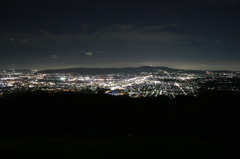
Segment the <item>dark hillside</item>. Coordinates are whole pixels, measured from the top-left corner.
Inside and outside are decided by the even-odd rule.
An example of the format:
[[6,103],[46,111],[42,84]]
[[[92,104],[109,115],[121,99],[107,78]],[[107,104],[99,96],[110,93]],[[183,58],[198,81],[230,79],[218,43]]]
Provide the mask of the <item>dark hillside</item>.
[[177,158],[181,157],[188,158],[231,158],[236,156],[239,151],[239,141],[240,137],[239,116],[240,109],[237,103],[239,99],[239,95],[224,93],[207,94],[196,97],[192,97],[180,96],[175,99],[170,99],[166,97],[133,99],[126,97],[118,97],[103,95],[92,95],[69,93],[50,94],[45,92],[30,93],[6,95],[0,99],[1,126],[0,137],[0,156],[4,158],[20,158],[24,157],[39,158],[112,158],[147,158],[151,157],[158,158]]
[[1,111],[1,124],[2,126],[1,137],[10,136],[49,136],[53,135],[60,136],[67,136],[84,138],[87,137],[104,137],[125,136],[129,135],[137,137],[148,136],[160,137],[206,139],[225,139],[233,137],[237,139],[240,133],[240,129],[238,125],[240,109],[238,103],[239,96],[232,94],[218,94],[204,95],[197,97],[186,97],[180,96],[175,99],[170,99],[166,97],[152,98],[133,99],[126,97],[118,97],[103,95],[92,95],[69,93],[50,94],[43,92],[34,92],[36,93],[13,94],[0,98]]

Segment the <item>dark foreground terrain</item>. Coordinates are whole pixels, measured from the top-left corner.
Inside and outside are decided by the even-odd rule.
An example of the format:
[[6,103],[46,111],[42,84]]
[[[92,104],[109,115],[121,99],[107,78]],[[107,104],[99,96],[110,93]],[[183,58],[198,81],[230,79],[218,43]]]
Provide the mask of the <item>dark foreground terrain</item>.
[[240,116],[239,95],[223,92],[217,92],[209,94],[204,94],[197,97],[185,97],[181,96],[174,99],[170,99],[166,97],[134,99],[126,97],[118,97],[103,95],[90,95],[71,93],[63,93],[51,94],[43,92],[33,92],[35,93],[11,94],[0,98],[0,122],[1,127],[0,136],[0,158],[11,158],[87,158],[177,158],[181,157],[190,158],[236,158],[240,149],[240,129],[239,122]]

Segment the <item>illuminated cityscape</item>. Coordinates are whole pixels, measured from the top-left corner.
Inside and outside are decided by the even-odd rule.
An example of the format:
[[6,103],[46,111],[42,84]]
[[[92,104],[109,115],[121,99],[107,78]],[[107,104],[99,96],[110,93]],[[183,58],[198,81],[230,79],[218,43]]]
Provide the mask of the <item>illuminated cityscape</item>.
[[64,73],[33,71],[24,70],[22,71],[9,70],[1,71],[0,76],[0,95],[19,92],[43,91],[52,92],[77,92],[95,94],[101,92],[105,94],[118,96],[125,95],[133,98],[150,97],[157,97],[163,95],[173,98],[178,95],[193,96],[198,96],[200,89],[219,91],[230,91],[238,93],[240,92],[238,83],[240,78],[240,72],[218,71],[200,71],[178,70],[172,70],[168,72],[165,68],[160,67],[144,66],[146,67],[139,68],[137,72],[131,70],[127,72],[120,71],[117,73],[98,73],[92,74],[70,73]]
[[203,159],[240,158],[240,125],[240,108],[239,104],[240,92],[240,0],[143,0],[139,1],[97,0],[1,0],[0,5],[0,126],[0,159],[30,158],[35,159],[64,159],[68,158],[93,159],[156,159],[176,159],[180,158]]

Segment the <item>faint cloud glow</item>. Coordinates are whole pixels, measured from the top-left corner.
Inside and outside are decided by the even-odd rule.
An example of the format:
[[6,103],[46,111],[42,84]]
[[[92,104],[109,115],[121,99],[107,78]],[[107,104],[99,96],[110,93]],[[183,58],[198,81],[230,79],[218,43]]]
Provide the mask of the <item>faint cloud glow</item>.
[[23,39],[23,40],[20,41],[23,43],[28,43],[28,41]]
[[10,42],[13,42],[17,40],[14,38],[9,39]]
[[89,52],[91,51],[87,52],[84,54],[88,56],[93,56],[93,52]]
[[51,59],[59,59],[60,57],[61,56],[54,54],[56,55],[51,55]]

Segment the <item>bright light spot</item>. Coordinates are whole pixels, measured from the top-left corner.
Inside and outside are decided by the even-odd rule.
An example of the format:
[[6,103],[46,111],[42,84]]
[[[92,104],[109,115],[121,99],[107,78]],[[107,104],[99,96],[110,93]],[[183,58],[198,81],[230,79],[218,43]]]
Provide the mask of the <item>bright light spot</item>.
[[66,79],[66,77],[60,77],[61,82],[62,81],[65,81]]

